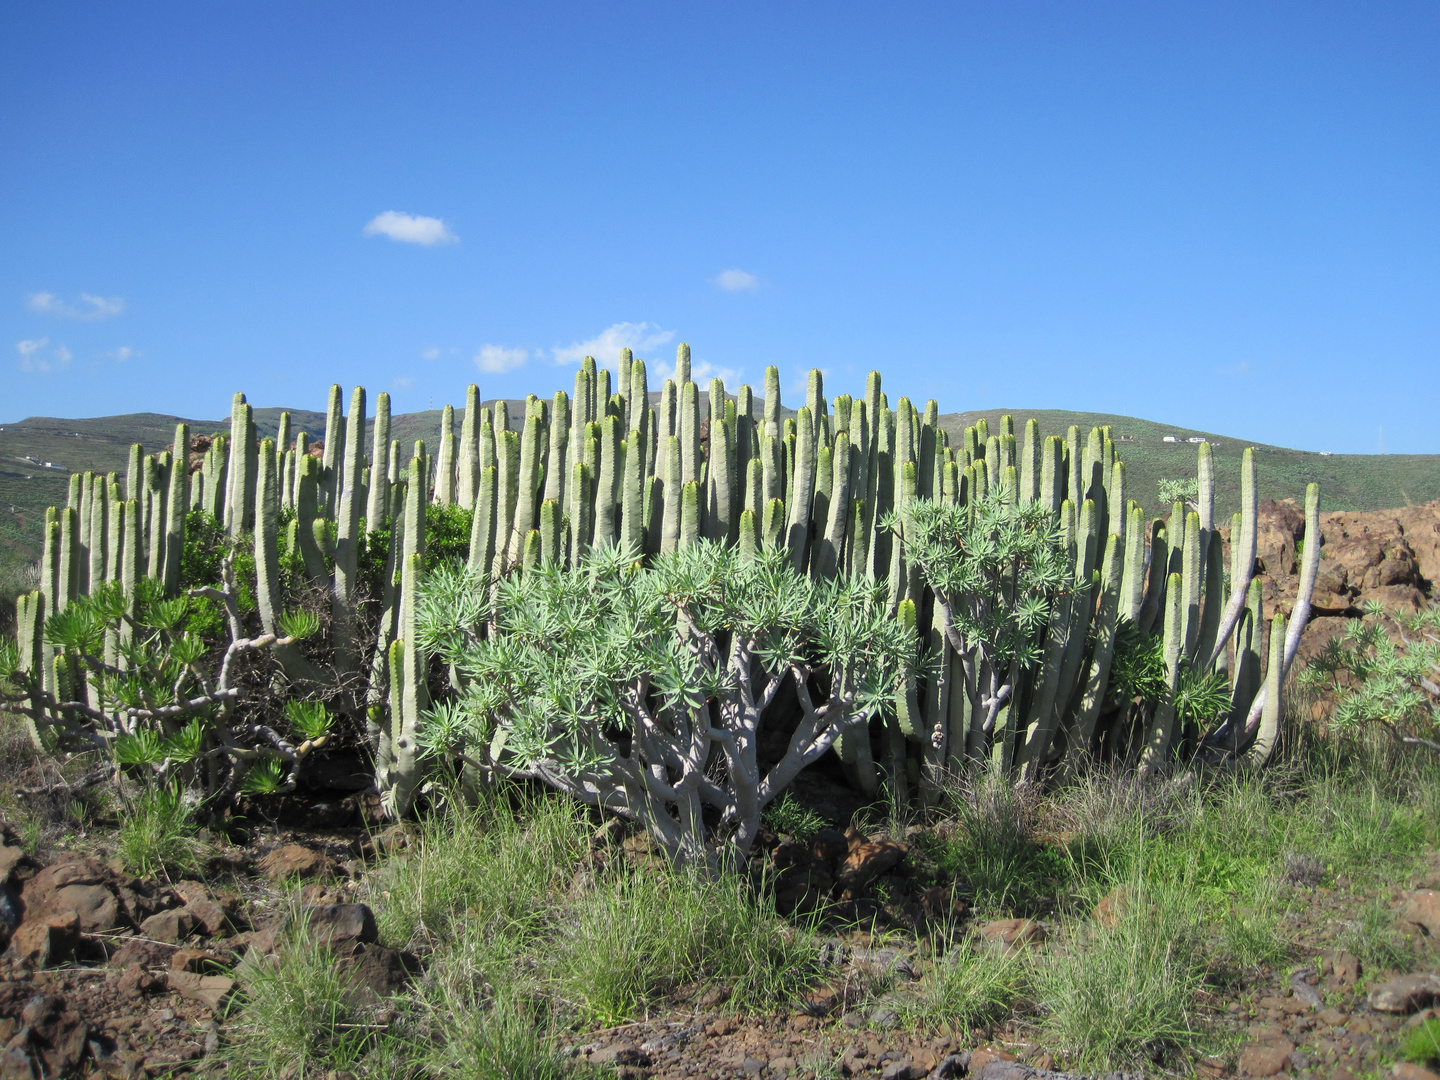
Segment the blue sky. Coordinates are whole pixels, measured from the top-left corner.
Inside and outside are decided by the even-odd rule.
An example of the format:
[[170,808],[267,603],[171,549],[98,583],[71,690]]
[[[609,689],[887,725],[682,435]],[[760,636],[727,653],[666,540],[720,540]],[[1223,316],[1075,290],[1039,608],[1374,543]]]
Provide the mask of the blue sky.
[[1066,3],[325,4],[9,3],[0,10],[0,420],[153,411],[218,418],[238,388],[257,404],[321,408],[332,381],[390,390],[400,412],[462,400],[472,380],[486,397],[568,389],[576,354],[631,345],[663,372],[680,340],[691,342],[699,369],[759,385],[766,364],[780,365],[787,395],[818,365],[831,394],[859,389],[874,366],[892,397],[938,398],[943,411],[999,406],[1106,410],[1302,448],[1360,452],[1391,451],[1440,453],[1440,23],[1435,3]]

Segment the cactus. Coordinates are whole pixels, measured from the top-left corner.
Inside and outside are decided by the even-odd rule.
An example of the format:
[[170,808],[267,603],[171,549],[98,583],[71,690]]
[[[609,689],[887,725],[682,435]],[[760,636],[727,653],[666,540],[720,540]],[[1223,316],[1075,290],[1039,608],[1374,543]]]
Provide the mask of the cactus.
[[341,474],[336,480],[337,502],[335,517],[336,530],[333,587],[331,591],[333,637],[336,653],[336,668],[343,673],[349,673],[359,665],[359,647],[355,637],[355,623],[358,607],[357,565],[362,495],[360,488],[361,469],[363,464],[366,415],[366,395],[363,387],[355,387],[352,393],[345,437],[345,450]]
[[472,507],[476,498],[479,469],[480,468],[478,439],[480,426],[480,407],[479,388],[471,383],[466,390],[466,400],[457,452],[455,499],[458,504],[467,509]]
[[[373,437],[372,460],[365,515],[368,530],[373,532],[382,528],[385,521],[389,517],[391,457],[390,424],[391,415],[389,394],[383,392],[377,395]],[[467,404],[467,424],[469,421],[469,412]]]

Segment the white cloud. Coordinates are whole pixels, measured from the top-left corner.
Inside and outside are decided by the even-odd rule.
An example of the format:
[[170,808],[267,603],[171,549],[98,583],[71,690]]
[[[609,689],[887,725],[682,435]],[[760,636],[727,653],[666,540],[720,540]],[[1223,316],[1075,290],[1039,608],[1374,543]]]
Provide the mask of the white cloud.
[[723,270],[714,280],[715,285],[722,290],[731,292],[748,291],[754,291],[760,287],[760,280],[755,274],[736,268]]
[[133,348],[126,346],[120,346],[108,354],[111,358],[122,362],[135,356],[136,352]]
[[432,346],[422,349],[419,354],[422,359],[429,360],[437,359],[441,354],[440,348]]
[[21,340],[16,346],[20,357],[19,364],[20,370],[40,374],[49,374],[69,367],[72,357],[71,351],[62,344],[57,345],[47,353],[48,338]]
[[392,383],[392,389],[403,391],[412,390],[415,384],[414,379],[407,377],[396,377]]
[[396,241],[427,246],[458,242],[458,237],[449,230],[441,219],[393,211],[384,211],[371,220],[364,228],[364,235],[382,235]]
[[102,320],[121,314],[124,309],[124,299],[119,297],[103,297],[84,293],[80,294],[80,305],[70,305],[53,293],[39,292],[28,296],[27,305],[34,311],[66,318],[90,321]]
[[646,322],[638,323],[623,322],[613,325],[587,341],[575,343],[567,347],[557,347],[552,350],[555,364],[563,366],[575,366],[586,356],[595,357],[598,362],[613,368],[618,364],[619,352],[622,348],[630,348],[635,354],[651,351],[670,342],[675,336],[673,331],[667,331]]
[[488,344],[481,347],[474,357],[474,363],[481,372],[492,374],[502,374],[524,365],[529,359],[528,349],[522,348],[508,349],[497,345]]

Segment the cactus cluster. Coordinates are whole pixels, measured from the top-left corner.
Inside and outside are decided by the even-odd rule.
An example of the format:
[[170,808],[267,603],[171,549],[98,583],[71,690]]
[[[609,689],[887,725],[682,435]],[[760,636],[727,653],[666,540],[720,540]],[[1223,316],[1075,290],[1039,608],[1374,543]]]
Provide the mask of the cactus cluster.
[[[872,739],[849,733],[834,747],[858,785],[874,790],[882,760],[895,788],[929,791],[939,771],[982,757],[1031,779],[1060,760],[1066,768],[1111,745],[1104,706],[1117,629],[1125,622],[1162,637],[1171,698],[1185,671],[1226,671],[1234,707],[1208,743],[1265,756],[1275,744],[1281,684],[1303,629],[1319,551],[1317,494],[1310,490],[1300,598],[1290,619],[1265,619],[1253,573],[1256,524],[1254,459],[1247,450],[1242,467],[1243,508],[1233,521],[1229,577],[1214,519],[1213,461],[1201,445],[1199,499],[1148,525],[1125,491],[1125,468],[1107,428],[1042,437],[1036,422],[975,423],[952,444],[932,399],[920,410],[904,396],[892,406],[873,371],[862,397],[825,397],[821,372],[811,371],[805,403],[788,416],[782,408],[778,370],[767,368],[762,398],[713,378],[705,392],[692,380],[689,347],[679,346],[674,376],[652,395],[645,362],[622,350],[615,373],[585,358],[569,394],[529,398],[513,420],[504,401],[484,409],[471,385],[457,436],[453,408],[446,406],[436,456],[418,442],[408,458],[390,435],[389,395],[380,393],[368,449],[365,391],[331,387],[322,457],[282,413],[278,438],[258,440],[252,406],[235,394],[229,437],[217,436],[192,469],[186,425],[177,427],[173,450],[149,455],[133,446],[126,476],[76,475],[65,507],[47,511],[40,591],[20,601],[21,655],[54,680],[42,629],[47,617],[103,582],[119,581],[128,594],[147,575],[178,591],[187,511],[206,510],[235,538],[253,537],[257,604],[263,631],[280,636],[280,552],[288,552],[331,601],[330,638],[323,667],[297,645],[275,650],[289,680],[304,689],[330,687],[332,702],[362,725],[373,740],[379,786],[402,813],[419,784],[415,726],[424,708],[427,662],[413,627],[427,504],[458,505],[472,512],[468,565],[493,578],[540,565],[573,566],[599,546],[624,545],[648,558],[706,540],[748,551],[783,548],[794,570],[813,578],[862,577],[885,585],[889,614],[913,630],[930,663],[898,692],[895,715]],[[1007,699],[997,706],[975,679],[976,643],[957,631],[955,604],[913,553],[920,507],[976,505],[1001,493],[1014,505],[1041,509],[1059,530],[1070,587],[1050,611],[1033,668],[1009,673]],[[1188,739],[1169,704],[1161,702],[1135,752],[1144,768],[1158,768]],[[366,532],[390,527],[382,593],[363,611],[356,560]]]

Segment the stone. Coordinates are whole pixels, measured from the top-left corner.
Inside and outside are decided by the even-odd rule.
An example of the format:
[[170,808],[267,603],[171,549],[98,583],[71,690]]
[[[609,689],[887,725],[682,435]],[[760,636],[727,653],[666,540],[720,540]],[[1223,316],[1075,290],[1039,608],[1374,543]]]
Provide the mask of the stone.
[[72,959],[80,939],[79,916],[73,911],[26,921],[13,933],[10,944],[10,951],[20,962],[37,969],[64,963]]
[[89,1023],[75,1010],[68,1006],[65,998],[55,994],[38,994],[26,1003],[20,1016],[29,1037],[29,1050],[40,1065],[40,1076],[72,1076],[86,1053],[91,1031]]
[[189,902],[183,910],[187,914],[192,917],[198,930],[208,937],[226,936],[234,929],[224,907],[213,899],[205,898],[197,898]]
[[891,870],[904,858],[908,851],[908,845],[889,841],[866,841],[852,848],[840,866],[836,876],[839,883],[848,888],[856,888]]
[[643,1066],[650,1064],[650,1057],[634,1044],[626,1041],[601,1047],[591,1052],[587,1060],[592,1064],[605,1064]]
[[156,914],[146,919],[139,927],[139,931],[142,936],[151,940],[168,944],[177,944],[191,935],[195,929],[196,921],[192,915],[183,909],[170,909]]
[[960,1053],[948,1055],[941,1060],[930,1073],[927,1080],[952,1080],[956,1078],[963,1077],[970,1066],[971,1056],[967,1050]]
[[218,1012],[235,985],[234,978],[222,976],[204,975],[183,971],[171,971],[168,975],[168,985],[171,990],[214,1011]]
[[375,944],[356,943],[342,957],[341,962],[351,987],[352,996],[361,1004],[378,1005],[403,990],[421,971],[420,961],[414,954]]
[[998,947],[1008,951],[1031,945],[1037,945],[1045,940],[1046,934],[1044,927],[1034,920],[1018,918],[988,922],[979,928],[979,932],[982,940],[993,947]]
[[1440,891],[1433,889],[1417,889],[1407,894],[1400,913],[1400,920],[1420,928],[1428,935],[1435,936],[1440,935]]
[[78,916],[82,933],[94,933],[105,932],[118,928],[120,921],[119,902],[109,888],[99,884],[72,884],[58,889],[52,894],[46,907],[49,912],[60,913],[73,910]]
[[1415,1063],[1402,1061],[1394,1064],[1391,1071],[1395,1080],[1440,1080],[1436,1073]]
[[977,1073],[992,1061],[1015,1062],[1017,1058],[1008,1052],[990,1047],[981,1047],[970,1054],[969,1068],[972,1073]]
[[1338,1009],[1332,1008],[1327,1008],[1318,1013],[1318,1019],[1329,1026],[1336,1027],[1345,1025],[1350,1018],[1349,1014]]
[[224,970],[229,966],[221,956],[208,950],[192,948],[182,948],[175,951],[170,957],[169,966],[171,970],[205,974],[215,973]]
[[1369,601],[1379,602],[1389,614],[1412,615],[1426,608],[1428,604],[1424,594],[1418,587],[1412,584],[1397,584],[1393,585],[1379,585],[1367,589],[1361,593],[1357,603],[1363,604]]
[[1433,973],[1400,976],[1389,980],[1371,990],[1368,999],[1371,1008],[1380,1012],[1407,1014],[1415,1012],[1433,1003],[1440,998],[1440,977]]
[[897,1061],[893,1061],[886,1066],[882,1073],[882,1080],[919,1080],[926,1075],[924,1071],[913,1064],[909,1059],[905,1058]]
[[845,833],[836,829],[821,829],[812,840],[811,852],[814,858],[826,866],[832,872],[849,853],[849,843]]
[[12,871],[26,858],[24,850],[20,847],[8,846],[0,846],[0,884],[4,884],[9,881]]
[[307,927],[309,941],[319,945],[334,945],[352,941],[371,943],[378,941],[378,932],[374,915],[371,909],[365,904],[330,904],[301,909],[300,917]]
[[146,968],[168,968],[171,958],[177,950],[175,946],[141,938],[134,938],[123,942],[108,961],[111,966],[125,968],[136,965]]
[[1122,884],[1115,887],[1100,900],[1092,911],[1092,917],[1096,923],[1108,929],[1114,928],[1119,922],[1131,899],[1131,890],[1128,885]]
[[1351,953],[1343,950],[1337,950],[1331,959],[1331,971],[1334,984],[1337,989],[1348,989],[1354,986],[1358,980],[1361,972],[1361,965],[1359,959]]
[[335,862],[324,854],[298,844],[289,844],[271,851],[258,862],[257,868],[264,876],[277,881],[292,878],[309,878],[336,874],[340,868]]
[[1270,1077],[1284,1070],[1290,1063],[1289,1057],[1295,1050],[1294,1044],[1282,1039],[1277,1039],[1267,1043],[1250,1044],[1241,1051],[1238,1064],[1240,1072],[1255,1077]]

